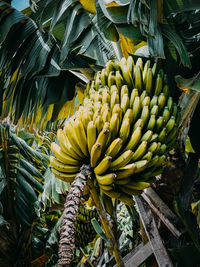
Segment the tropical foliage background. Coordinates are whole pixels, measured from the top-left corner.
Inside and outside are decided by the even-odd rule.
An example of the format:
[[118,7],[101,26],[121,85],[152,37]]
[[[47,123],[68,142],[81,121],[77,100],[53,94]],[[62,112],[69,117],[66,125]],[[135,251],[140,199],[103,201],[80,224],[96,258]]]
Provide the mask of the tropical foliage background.
[[[96,71],[100,70],[108,60],[128,55],[149,57],[152,61],[157,61],[168,75],[174,100],[179,103],[182,116],[177,147],[173,163],[163,175],[162,183],[157,185],[157,190],[168,203],[175,199],[175,209],[185,227],[188,234],[174,246],[170,246],[172,258],[182,266],[197,266],[200,248],[199,233],[200,208],[199,171],[198,165],[200,149],[198,119],[199,121],[200,59],[200,4],[198,0],[168,0],[164,1],[144,0],[87,1],[83,0],[30,0],[30,7],[20,11],[12,7],[12,1],[0,1],[0,241],[0,266],[7,266],[55,266],[57,259],[58,231],[65,197],[70,185],[55,178],[49,168],[50,144],[56,137],[56,131],[81,103],[86,83],[94,77]],[[128,213],[125,207],[120,207],[119,222],[123,229],[120,239],[121,245],[127,240],[124,253],[128,252],[141,240],[138,214],[134,211]],[[97,238],[91,245],[76,251],[76,265],[90,266],[93,261],[109,264],[110,260],[101,238]],[[178,180],[176,173],[180,174]]]

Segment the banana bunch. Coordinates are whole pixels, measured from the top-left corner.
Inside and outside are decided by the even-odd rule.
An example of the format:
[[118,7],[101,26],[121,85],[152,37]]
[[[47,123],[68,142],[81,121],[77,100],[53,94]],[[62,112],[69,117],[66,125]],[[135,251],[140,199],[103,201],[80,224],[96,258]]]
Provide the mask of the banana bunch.
[[96,233],[91,222],[92,219],[94,218],[98,219],[98,215],[96,209],[87,208],[86,206],[79,206],[78,212],[77,213],[77,217],[75,223],[75,243],[77,247],[84,247],[89,244],[88,243],[92,242],[95,237],[96,237]]
[[90,164],[91,168],[95,174],[96,181],[102,193],[111,198],[116,198],[128,205],[133,205],[132,195],[138,195],[154,181],[154,177],[162,173],[166,159],[166,153],[174,146],[176,139],[179,116],[178,108],[169,93],[169,87],[167,82],[167,78],[163,71],[158,69],[157,62],[152,67],[150,61],[146,61],[145,65],[140,57],[135,64],[132,57],[128,57],[128,59],[122,58],[121,61],[109,61],[104,68],[95,75],[95,79],[89,84],[88,82],[83,103],[72,117],[65,122],[64,129],[57,130],[57,137],[59,144],[52,142],[51,147],[52,151],[55,156],[51,156],[50,160],[52,168],[52,172],[59,178],[72,183],[82,164]]

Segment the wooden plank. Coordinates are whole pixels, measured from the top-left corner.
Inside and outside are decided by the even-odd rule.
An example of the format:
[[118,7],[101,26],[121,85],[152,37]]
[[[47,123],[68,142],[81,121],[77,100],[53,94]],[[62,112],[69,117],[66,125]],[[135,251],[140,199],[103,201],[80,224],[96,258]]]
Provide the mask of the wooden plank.
[[166,226],[172,233],[176,238],[179,238],[185,231],[179,219],[169,208],[156,193],[152,188],[148,188],[144,190],[144,193],[142,193],[142,196],[147,203],[148,203],[150,207],[153,211],[162,221]]
[[163,244],[157,228],[156,223],[154,219],[154,216],[148,205],[141,196],[136,196],[138,197],[134,197],[139,214],[141,219],[148,238],[152,247],[153,252],[155,256],[157,262],[160,267],[173,267],[173,264],[168,254],[166,249]]
[[[125,267],[137,267],[139,266],[147,260],[153,253],[152,248],[150,243],[149,242],[145,245],[142,244],[142,243],[139,245],[124,257],[123,260]],[[117,265],[114,265],[114,267],[117,267]]]

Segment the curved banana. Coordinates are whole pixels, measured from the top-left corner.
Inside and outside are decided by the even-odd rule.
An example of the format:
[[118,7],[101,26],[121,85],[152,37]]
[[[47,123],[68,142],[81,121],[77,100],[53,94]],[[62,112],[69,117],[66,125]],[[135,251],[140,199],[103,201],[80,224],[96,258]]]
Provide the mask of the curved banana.
[[141,92],[143,87],[142,81],[143,82],[141,70],[140,66],[136,65],[135,72],[135,88],[137,88],[139,92]]
[[77,118],[74,123],[74,129],[77,141],[78,144],[81,149],[81,150],[86,157],[89,156],[88,150],[87,147],[87,141],[86,134],[84,128],[84,127],[81,120]]
[[111,137],[112,140],[116,138],[118,134],[119,130],[120,121],[120,117],[118,113],[113,113],[111,117],[110,123],[110,127]]
[[130,107],[133,108],[134,102],[136,96],[139,96],[138,90],[136,88],[132,90],[130,98]]
[[121,191],[119,198],[118,196],[118,200],[119,200],[125,204],[126,205],[130,206],[130,207],[135,205],[135,201],[133,200],[132,196],[130,196],[122,192]]
[[124,94],[121,100],[120,106],[121,105],[122,112],[124,115],[126,111],[129,107],[129,103],[130,105],[129,100],[129,95],[128,94]]
[[112,185],[114,181],[115,177],[116,179],[116,174],[114,173],[108,173],[110,174],[101,175],[97,175],[96,173],[96,178],[99,184],[104,185]]
[[148,142],[147,141],[143,141],[138,147],[134,153],[132,157],[132,161],[135,161],[141,158],[143,158],[141,157],[145,154],[147,147]]
[[52,173],[58,178],[66,182],[71,183],[73,182],[77,174],[78,173],[73,174],[75,173],[69,173],[71,174],[67,173],[63,173],[59,171],[55,170],[57,169],[51,168]]
[[104,157],[101,161],[94,169],[95,174],[97,175],[101,175],[107,171],[110,166],[112,161],[112,157],[108,156]]
[[130,138],[128,143],[123,151],[129,150],[133,150],[136,146],[137,145],[141,138],[141,132],[142,128],[141,127],[137,127],[133,132]]
[[96,167],[100,160],[101,155],[102,151],[102,145],[99,143],[95,143],[92,147],[90,157],[90,161],[91,167],[94,167],[92,168]]
[[50,156],[50,162],[52,167],[58,171],[65,173],[76,173],[80,170],[80,166],[78,165],[74,165],[64,164],[56,159],[54,156]]
[[133,122],[137,120],[136,119],[140,116],[141,108],[141,104],[140,97],[138,96],[136,96],[134,100],[132,110],[133,108]]
[[145,82],[145,88],[148,94],[151,95],[152,91],[153,83],[153,76],[152,69],[150,68],[148,68],[147,72],[147,76]]
[[124,141],[122,142],[126,142],[128,139],[128,138],[130,130],[130,122],[128,118],[123,119],[123,122],[122,122],[119,134],[119,137]]
[[118,169],[116,173],[117,177],[116,180],[123,179],[121,178],[126,178],[134,174],[136,169],[136,165],[133,163],[126,165],[125,166]]
[[120,156],[111,163],[110,168],[112,170],[117,170],[122,167],[126,165],[131,160],[133,153],[131,150],[126,150],[128,151],[123,152]]
[[114,141],[110,144],[105,153],[105,155],[110,156],[110,157],[115,158],[116,154],[117,155],[121,148],[123,143],[123,140],[119,138],[114,139],[116,140],[112,140]]
[[94,121],[90,121],[88,124],[87,129],[87,144],[89,152],[90,154],[91,152],[92,146],[95,144],[96,140],[97,131],[95,126],[93,122]]

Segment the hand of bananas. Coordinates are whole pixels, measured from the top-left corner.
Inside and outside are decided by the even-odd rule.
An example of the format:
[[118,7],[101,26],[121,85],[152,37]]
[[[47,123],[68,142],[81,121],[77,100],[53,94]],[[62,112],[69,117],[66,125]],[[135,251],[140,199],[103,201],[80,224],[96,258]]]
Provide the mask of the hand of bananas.
[[93,226],[91,222],[92,219],[95,218],[98,220],[98,216],[97,211],[96,209],[90,209],[85,206],[80,206],[77,213],[77,218],[75,222],[75,243],[77,247],[84,247],[89,244],[88,243],[92,242],[95,237],[96,237],[96,233]]
[[72,182],[83,163],[90,164],[93,169],[96,176],[96,180],[102,192],[112,198],[116,198],[129,205],[133,204],[131,196],[141,194],[142,190],[147,187],[152,183],[154,177],[162,172],[166,157],[166,152],[172,148],[176,141],[179,114],[177,106],[169,95],[169,88],[167,83],[167,79],[162,70],[156,72],[156,62],[152,67],[149,60],[143,66],[143,62],[140,57],[134,65],[132,56],[127,59],[123,58],[119,61],[109,61],[102,71],[97,72],[95,79],[90,83],[87,86],[83,103],[72,117],[66,122],[63,130],[59,129],[57,135],[60,146],[52,142],[51,149],[55,156],[50,158],[53,173],[59,178],[68,182]]

